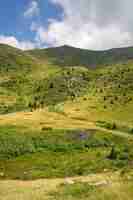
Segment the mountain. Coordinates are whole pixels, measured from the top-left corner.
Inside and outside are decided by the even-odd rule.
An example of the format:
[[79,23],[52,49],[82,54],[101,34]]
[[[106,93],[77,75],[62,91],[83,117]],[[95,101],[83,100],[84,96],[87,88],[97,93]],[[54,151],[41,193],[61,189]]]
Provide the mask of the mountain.
[[14,70],[12,69],[19,70],[31,70],[34,66],[40,64],[38,63],[45,64],[49,64],[59,66],[82,66],[91,68],[99,66],[103,66],[108,65],[119,63],[125,63],[133,59],[133,47],[120,48],[107,50],[105,51],[94,51],[82,49],[77,48],[65,45],[63,46],[51,48],[43,49],[36,49],[28,51],[23,51],[19,49],[7,45],[1,44],[0,45],[0,71],[3,70]]
[[107,50],[103,51],[94,51],[77,48],[71,47],[72,46],[68,46],[64,45],[66,46],[54,47],[56,48],[41,49],[37,49],[29,51],[27,52],[31,55],[43,61],[48,59],[52,64],[62,66],[79,66],[94,67],[104,65],[108,65],[116,63],[121,63],[126,62],[131,59],[133,59],[133,47],[120,48]]

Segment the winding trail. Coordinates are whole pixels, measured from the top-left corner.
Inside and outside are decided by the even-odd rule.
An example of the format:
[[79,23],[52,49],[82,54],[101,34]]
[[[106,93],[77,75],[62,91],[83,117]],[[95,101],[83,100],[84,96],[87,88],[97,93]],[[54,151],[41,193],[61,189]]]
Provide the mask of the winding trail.
[[125,132],[118,130],[112,130],[104,128],[101,127],[96,125],[96,123],[88,120],[83,120],[77,119],[67,116],[58,113],[52,112],[42,111],[38,110],[40,111],[30,112],[23,112],[11,113],[4,115],[0,115],[0,125],[14,125],[31,128],[34,129],[41,129],[41,128],[46,126],[47,127],[57,128],[71,129],[91,129],[103,131],[115,135],[130,139],[133,139],[133,135],[127,132]]
[[118,130],[111,130],[104,128],[103,128],[96,126],[95,129],[98,130],[106,132],[111,133],[114,135],[120,136],[125,138],[132,139],[133,139],[133,135],[129,134],[130,133],[120,131]]
[[108,171],[107,173],[95,174],[91,174],[87,176],[82,176],[63,178],[47,179],[43,179],[31,181],[11,180],[6,180],[4,181],[0,180],[0,200],[30,200],[28,199],[37,200],[49,200],[49,193],[50,193],[56,190],[56,188],[62,184],[68,185],[69,184],[73,184],[77,182],[86,182],[94,186],[101,186],[105,187],[116,183],[120,181],[120,176],[119,172],[110,173]]

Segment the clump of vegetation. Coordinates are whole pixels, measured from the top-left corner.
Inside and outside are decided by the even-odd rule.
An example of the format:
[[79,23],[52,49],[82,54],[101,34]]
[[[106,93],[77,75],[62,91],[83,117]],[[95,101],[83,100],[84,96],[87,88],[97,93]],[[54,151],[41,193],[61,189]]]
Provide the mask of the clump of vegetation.
[[64,105],[62,104],[58,104],[56,105],[52,105],[48,107],[48,111],[50,112],[54,112],[58,113],[65,114],[64,111]]
[[70,184],[66,185],[65,184],[58,187],[57,191],[49,193],[49,196],[53,199],[60,199],[58,200],[64,199],[68,199],[72,198],[73,199],[78,199],[76,200],[81,199],[88,199],[88,198],[92,192],[93,193],[96,189],[96,187],[94,186],[92,186],[88,183],[75,183],[70,185],[68,185]]
[[103,121],[98,121],[97,120],[96,125],[107,129],[113,130],[117,129],[117,127],[116,123],[112,122],[114,123]]
[[[51,192],[48,194],[50,199],[54,200],[55,199],[61,200],[63,199],[68,200],[72,199],[70,200],[102,200],[106,199],[113,200],[111,199],[125,200],[125,197],[129,199],[130,200],[132,200],[132,196],[133,194],[132,189],[133,185],[132,182],[125,181],[121,180],[123,181],[119,181],[119,184],[116,183],[116,185],[114,182],[110,184],[105,182],[107,181],[101,181],[101,185],[99,186],[94,185],[90,183],[85,183],[79,182],[68,185],[60,185],[56,190],[56,191]],[[115,185],[116,190],[114,190],[114,183]],[[103,182],[103,185],[102,183]]]
[[116,149],[114,148],[116,147],[112,147],[111,151],[108,157],[108,158],[112,160],[116,160],[118,155],[118,153]]
[[[69,69],[65,69],[52,77],[47,78],[41,80],[37,82],[36,83],[33,88],[33,92],[32,103],[30,102],[30,106],[32,104],[32,105],[36,104],[37,105],[36,108],[42,107],[45,106],[51,106],[62,103],[63,104],[66,100],[70,100],[74,101],[77,97],[82,96],[87,90],[89,81],[85,79],[84,78],[81,74],[82,70],[80,71],[76,70],[78,69],[71,70],[71,68]],[[90,77],[89,76],[89,74],[87,70],[85,72],[86,76]]]

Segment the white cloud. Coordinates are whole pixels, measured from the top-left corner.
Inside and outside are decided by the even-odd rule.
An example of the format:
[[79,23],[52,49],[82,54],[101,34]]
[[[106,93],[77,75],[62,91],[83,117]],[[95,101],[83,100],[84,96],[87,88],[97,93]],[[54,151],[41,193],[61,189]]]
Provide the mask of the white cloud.
[[39,15],[40,11],[39,6],[37,1],[33,0],[34,1],[31,1],[28,7],[24,13],[24,17],[31,17]]
[[25,50],[31,49],[35,48],[36,45],[33,43],[29,41],[21,41],[17,40],[14,36],[8,36],[0,35],[0,43],[2,44],[6,44],[20,49]]
[[62,7],[63,12],[63,16],[61,21],[55,20],[49,20],[49,24],[48,28],[41,26],[36,26],[31,30],[36,32],[36,39],[38,43],[42,45],[46,43],[50,45],[61,45],[66,44],[82,48],[93,49],[106,49],[115,47],[119,47],[133,45],[133,18],[132,9],[133,1],[129,0],[124,1],[122,0],[113,0],[109,1],[105,0],[50,0],[52,3],[57,4]]
[[83,28],[78,30],[78,28],[74,30],[70,25],[65,22],[60,22],[54,21],[56,22],[52,22],[46,30],[44,27],[38,27],[37,30],[36,36],[36,40],[40,45],[46,43],[51,46],[53,45],[58,46],[66,44],[71,45],[77,47],[89,49],[106,49],[116,47],[129,46],[132,42],[133,44],[133,39],[131,34],[127,32],[121,32],[121,30],[114,25],[111,25],[105,28],[98,29],[96,25],[95,27],[95,24],[85,24],[85,25],[81,27]]

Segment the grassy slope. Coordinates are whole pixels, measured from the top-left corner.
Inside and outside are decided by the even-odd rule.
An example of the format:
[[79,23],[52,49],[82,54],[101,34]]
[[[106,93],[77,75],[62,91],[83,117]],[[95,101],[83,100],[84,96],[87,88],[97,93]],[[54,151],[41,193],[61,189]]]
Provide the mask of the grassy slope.
[[104,120],[112,120],[120,122],[132,124],[133,123],[132,119],[133,103],[133,92],[132,88],[133,84],[132,80],[133,70],[133,66],[132,62],[130,62],[126,64],[119,64],[114,66],[114,65],[107,68],[98,69],[94,71],[90,72],[92,73],[92,81],[89,82],[89,87],[86,93],[81,97],[77,98],[73,105],[72,103],[68,101],[65,105],[65,109],[71,116],[75,117],[84,118],[91,119],[89,120],[95,121],[99,119]]
[[31,72],[32,69],[36,66],[37,62],[37,60],[32,56],[23,51],[13,47],[6,45],[0,44],[0,73],[2,73],[4,75],[9,75],[15,73],[17,74],[19,72],[20,74],[20,70],[23,74],[24,72],[26,73]]
[[48,66],[47,62],[41,63],[35,58],[25,52],[10,46],[0,44],[0,49],[0,112],[3,113],[10,112],[14,112],[17,110],[24,110],[26,107],[28,103],[28,98],[31,93],[33,86],[33,82],[35,82],[39,79],[46,77],[53,73],[55,73],[60,69],[57,67],[48,67]]
[[0,48],[0,92],[0,99],[1,109],[6,110],[6,107],[11,107],[13,103],[15,106],[17,99],[19,97],[16,91],[17,91],[18,87],[18,83],[21,82],[23,83],[23,80],[26,79],[27,74],[30,74],[32,71],[36,66],[36,60],[22,51],[18,49],[6,45],[2,45],[1,43]]
[[[74,130],[58,129],[50,129],[44,128],[40,130],[30,130],[25,127],[12,125],[0,126],[0,179],[24,179],[28,180],[42,178],[68,177],[72,176],[83,175],[87,175],[91,173],[96,173],[100,172],[103,173],[105,169],[108,171],[112,171],[127,168],[131,169],[131,165],[133,154],[132,148],[133,142],[132,138],[124,137],[104,131],[100,131],[92,129],[86,130],[82,130],[78,129]],[[110,159],[108,157],[112,149],[112,144],[115,149],[115,156]]]

